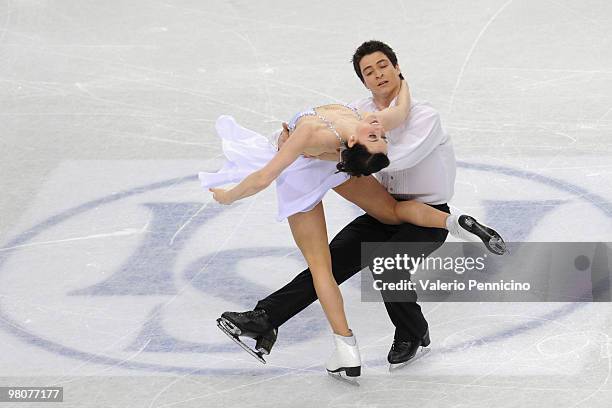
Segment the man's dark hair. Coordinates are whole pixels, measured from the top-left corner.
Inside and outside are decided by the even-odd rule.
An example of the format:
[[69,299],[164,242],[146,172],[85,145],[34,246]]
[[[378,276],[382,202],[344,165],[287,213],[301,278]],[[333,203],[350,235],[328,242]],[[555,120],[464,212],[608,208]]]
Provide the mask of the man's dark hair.
[[[361,82],[364,83],[364,79],[359,66],[361,60],[364,56],[380,51],[387,57],[394,67],[396,67],[398,63],[397,57],[395,53],[392,48],[388,45],[380,41],[374,40],[370,40],[360,45],[353,54],[352,61],[354,69]],[[400,78],[403,79],[403,78],[400,74]]]
[[379,171],[388,166],[390,162],[386,154],[382,153],[370,153],[363,144],[357,143],[341,152],[341,157],[342,161],[337,164],[338,171],[347,173],[352,176],[368,176]]

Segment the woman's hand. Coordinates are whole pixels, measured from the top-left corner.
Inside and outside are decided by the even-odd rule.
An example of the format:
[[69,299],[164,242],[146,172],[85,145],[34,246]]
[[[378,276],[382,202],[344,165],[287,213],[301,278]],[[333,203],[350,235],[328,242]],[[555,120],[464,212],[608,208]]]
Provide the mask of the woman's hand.
[[[396,103],[376,112],[375,117],[382,126],[385,131],[390,131],[402,125],[408,118],[410,113],[411,103],[409,87],[405,80],[402,80],[398,94],[396,98]],[[371,114],[362,113],[363,118],[369,118]]]
[[210,188],[209,191],[213,193],[213,197],[218,203],[226,205],[253,195],[268,187],[281,174],[283,170],[290,166],[305,149],[309,147],[308,142],[313,131],[313,126],[307,123],[301,125],[287,140],[283,145],[279,152],[275,154],[269,162],[263,167],[250,174],[234,187],[228,190],[217,188]]
[[231,193],[230,195],[229,190],[227,190],[220,188],[209,188],[209,192],[213,193],[213,199],[219,203],[225,205],[227,205],[232,204],[235,200],[231,198]]

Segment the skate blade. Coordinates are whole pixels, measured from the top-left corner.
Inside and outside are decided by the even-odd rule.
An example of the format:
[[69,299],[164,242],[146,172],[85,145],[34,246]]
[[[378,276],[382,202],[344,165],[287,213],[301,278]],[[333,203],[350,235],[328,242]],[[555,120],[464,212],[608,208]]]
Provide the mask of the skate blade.
[[242,331],[230,321],[222,317],[221,317],[217,319],[217,326],[222,325],[226,331],[232,334],[232,335],[239,336],[242,334]]
[[509,254],[509,252],[507,248],[505,243],[502,238],[498,236],[494,236],[489,240],[488,245],[486,245],[490,251],[498,255],[502,255]]
[[360,387],[360,385],[356,378],[358,377],[350,377],[346,376],[343,372],[333,372],[327,371],[328,375],[337,381],[353,386],[358,387]]
[[221,319],[217,319],[217,327],[231,339],[242,348],[252,356],[262,363],[262,364],[266,364],[266,362],[263,358],[261,353],[255,351],[248,346],[244,343],[230,330],[226,327],[225,322]]
[[389,367],[389,372],[394,372],[401,369],[413,364],[416,361],[422,358],[427,355],[430,351],[430,349],[429,348],[421,347],[420,351],[411,359],[406,362],[397,364],[390,364]]
[[485,245],[489,251],[497,255],[504,255],[507,251],[506,245],[502,237],[493,229],[481,223],[470,217],[471,223],[472,224],[468,227],[468,231],[480,238]]

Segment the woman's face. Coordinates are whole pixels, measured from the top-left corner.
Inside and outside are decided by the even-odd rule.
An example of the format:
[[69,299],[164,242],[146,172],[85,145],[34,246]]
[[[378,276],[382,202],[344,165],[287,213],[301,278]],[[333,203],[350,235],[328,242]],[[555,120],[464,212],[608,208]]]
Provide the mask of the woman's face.
[[355,135],[349,139],[348,144],[350,148],[357,142],[365,146],[370,153],[382,153],[387,154],[387,140],[384,129],[375,116],[370,116],[360,121],[356,128]]

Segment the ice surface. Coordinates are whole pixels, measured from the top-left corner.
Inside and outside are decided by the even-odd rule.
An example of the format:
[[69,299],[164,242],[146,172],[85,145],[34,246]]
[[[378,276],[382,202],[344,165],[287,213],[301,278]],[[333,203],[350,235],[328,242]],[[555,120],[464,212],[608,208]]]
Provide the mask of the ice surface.
[[[338,101],[346,102],[368,95],[349,64],[352,51],[363,41],[376,38],[393,45],[415,98],[429,101],[438,109],[454,143],[459,165],[453,208],[469,212],[498,229],[508,241],[612,241],[612,46],[612,5],[602,1],[519,1],[353,2],[235,1],[97,2],[9,0],[0,4],[0,115],[3,125],[0,143],[0,283],[0,385],[64,385],[65,407],[349,406],[354,407],[607,407],[612,399],[612,310],[609,303],[483,304],[423,303],[433,339],[430,353],[410,366],[389,374],[385,358],[394,332],[382,304],[360,302],[358,276],[342,286],[347,314],[360,343],[365,365],[359,388],[328,379],[322,368],[332,346],[329,330],[318,302],[283,326],[268,364],[264,367],[228,340],[215,326],[214,319],[225,310],[246,310],[304,268],[286,223],[275,223],[276,205],[273,188],[231,207],[219,207],[200,189],[195,174],[221,166],[220,146],[212,125],[219,114],[232,114],[244,125],[267,135],[303,107]],[[330,193],[324,202],[331,237],[360,211]]]

